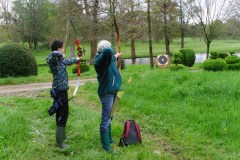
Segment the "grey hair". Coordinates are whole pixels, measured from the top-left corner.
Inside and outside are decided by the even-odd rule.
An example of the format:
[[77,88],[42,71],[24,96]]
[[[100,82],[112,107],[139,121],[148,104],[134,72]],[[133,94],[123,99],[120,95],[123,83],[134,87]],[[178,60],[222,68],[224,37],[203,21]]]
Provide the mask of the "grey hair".
[[101,40],[98,44],[97,48],[97,52],[101,52],[102,50],[106,48],[110,48],[111,47],[111,43],[109,41],[105,40]]

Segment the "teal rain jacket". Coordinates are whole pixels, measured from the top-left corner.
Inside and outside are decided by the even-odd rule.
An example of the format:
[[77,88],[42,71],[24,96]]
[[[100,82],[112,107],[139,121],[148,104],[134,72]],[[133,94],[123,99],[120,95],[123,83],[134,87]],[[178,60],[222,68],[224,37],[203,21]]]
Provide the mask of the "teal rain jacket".
[[104,48],[102,52],[98,52],[96,55],[94,63],[95,70],[97,74],[97,78],[99,86],[98,87],[98,95],[100,96],[109,93],[115,93],[120,90],[122,81],[121,76],[117,68],[115,61],[116,59],[113,52],[112,48]]

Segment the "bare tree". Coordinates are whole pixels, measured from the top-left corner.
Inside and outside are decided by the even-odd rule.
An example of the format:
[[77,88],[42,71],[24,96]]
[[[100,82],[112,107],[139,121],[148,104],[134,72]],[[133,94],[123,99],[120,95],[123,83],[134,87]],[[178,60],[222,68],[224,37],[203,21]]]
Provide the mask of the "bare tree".
[[169,10],[171,3],[171,1],[166,0],[161,7],[161,10],[163,14],[164,25],[165,39],[166,54],[170,56],[170,39],[169,34],[170,36],[169,25],[168,27],[169,23],[170,22],[168,22],[170,18],[169,15]]
[[[163,29],[165,42],[166,54],[170,56],[171,58],[170,47],[171,33],[171,29],[175,29],[174,28],[170,26],[176,26],[172,24],[177,21],[176,20],[177,14],[178,14],[176,10],[177,4],[172,0],[154,0],[154,4],[152,8],[153,8],[154,12],[154,13],[156,16],[157,21],[163,22],[161,23],[163,24],[162,27]],[[159,29],[159,26],[158,27]]]
[[[135,64],[136,57],[135,46],[135,38],[134,33],[134,29],[135,28],[131,29],[131,34],[130,32],[131,36],[131,52],[132,64]],[[130,13],[134,14],[134,5],[132,4],[134,4],[133,0],[129,1],[131,2],[131,9]],[[135,20],[135,16],[131,16],[131,21],[133,22]]]
[[125,40],[126,40],[130,39],[131,47],[131,54],[132,64],[135,64],[136,58],[135,41],[137,38],[141,38],[145,31],[144,30],[148,31],[147,30],[146,15],[140,8],[143,2],[138,0],[139,1],[133,0],[131,0],[124,3],[125,11],[126,12],[121,11],[124,13],[121,19],[123,25],[122,26],[122,27],[124,31],[123,35]]
[[[97,34],[97,29],[98,31],[97,27],[93,27],[93,34],[93,38],[89,41],[91,41],[90,45],[91,43],[91,63],[93,63],[94,58],[97,51],[97,40],[96,36],[94,36],[95,35]],[[98,24],[98,17],[97,19],[98,13],[99,2],[100,1],[96,0],[94,2],[92,13],[93,11],[92,16],[93,14],[93,20],[94,24]]]
[[7,38],[9,41],[10,37],[9,30],[9,26],[11,18],[11,13],[9,11],[9,0],[0,0],[1,17],[0,18],[4,20],[5,24],[4,24],[7,35]]
[[[135,39],[136,39],[142,36],[144,32],[144,28],[146,30],[145,12],[142,11],[140,7],[143,3],[143,1],[141,0],[124,0],[120,1],[114,0],[109,0],[110,4],[110,13],[111,17],[115,17],[117,19],[117,23],[121,37],[121,41],[125,41],[127,42],[130,38],[131,48],[130,52],[131,54],[132,64],[135,64],[136,56],[135,43]],[[115,47],[115,39],[116,35],[115,28],[113,27],[111,31],[112,38],[113,48]],[[111,26],[114,26],[113,23]]]
[[179,12],[180,26],[180,30],[181,44],[181,48],[184,48],[184,44],[185,32],[186,27],[189,22],[190,18],[190,14],[188,12],[187,7],[186,9],[187,4],[185,0],[178,0],[179,10],[180,14]]
[[228,10],[227,11],[230,0],[224,0],[220,1],[212,0],[191,0],[188,2],[189,6],[189,11],[191,12],[191,16],[195,23],[200,26],[202,35],[202,37],[207,46],[207,53],[206,57],[208,58],[209,57],[210,47],[211,42],[216,38],[220,30],[221,24],[224,21],[230,16],[230,10]]
[[86,29],[88,36],[88,38],[90,42],[91,49],[90,64],[93,64],[94,57],[97,51],[97,45],[98,27],[98,20],[99,0],[87,1],[89,0],[84,0],[84,7],[83,7],[85,14],[85,18],[86,20],[86,17],[88,22],[85,21],[87,26],[86,26],[85,30]]
[[153,68],[154,67],[153,58],[152,43],[152,38],[151,33],[152,35],[151,22],[151,14],[150,10],[151,6],[150,0],[147,1],[147,7],[148,5],[147,9],[148,7],[147,14],[148,28],[149,42],[149,49],[150,63],[150,68]]
[[239,38],[240,34],[240,1],[238,0],[232,0],[231,2],[230,0],[229,10],[231,10],[232,11],[230,17],[229,15],[230,19],[229,17],[227,23],[229,25],[228,28],[229,31],[231,35],[235,38]]

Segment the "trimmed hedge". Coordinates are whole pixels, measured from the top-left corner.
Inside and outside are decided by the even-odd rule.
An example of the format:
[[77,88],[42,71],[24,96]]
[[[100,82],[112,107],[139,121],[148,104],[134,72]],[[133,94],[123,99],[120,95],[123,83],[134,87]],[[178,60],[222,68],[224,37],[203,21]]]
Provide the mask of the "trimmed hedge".
[[172,61],[173,64],[180,64],[181,62],[182,53],[181,52],[177,52],[173,54]]
[[225,60],[227,64],[233,64],[240,63],[240,58],[236,55],[231,55],[233,56],[228,56]]
[[229,70],[240,70],[240,58],[236,55],[235,55],[231,54],[233,55],[227,57],[225,60],[227,64],[226,69]]
[[210,59],[215,59],[219,58],[219,53],[216,51],[211,51],[210,54]]
[[[86,59],[81,59],[80,69],[81,73],[83,73],[89,71],[90,71],[90,69],[89,65],[86,64]],[[76,64],[74,64],[72,68],[72,73],[75,74],[78,72],[78,65]]]
[[31,51],[27,48],[21,46],[17,44],[6,44],[0,48],[0,77],[14,77],[27,76],[36,75],[38,74],[38,70],[37,63],[35,58],[31,53]]
[[170,70],[173,71],[181,70],[185,69],[185,66],[182,64],[171,64],[170,66]]
[[227,64],[226,69],[229,70],[240,70],[240,63],[235,63],[237,64]]
[[225,59],[230,55],[228,53],[224,52],[220,52],[219,55],[218,59],[219,58]]
[[184,48],[180,50],[181,55],[182,53],[181,59],[181,63],[186,66],[191,67],[194,65],[196,57],[195,53],[192,49],[188,49]]
[[225,60],[221,59],[222,58],[219,58],[215,59],[208,59],[204,61],[203,65],[203,69],[209,71],[223,71],[226,66],[226,64]]

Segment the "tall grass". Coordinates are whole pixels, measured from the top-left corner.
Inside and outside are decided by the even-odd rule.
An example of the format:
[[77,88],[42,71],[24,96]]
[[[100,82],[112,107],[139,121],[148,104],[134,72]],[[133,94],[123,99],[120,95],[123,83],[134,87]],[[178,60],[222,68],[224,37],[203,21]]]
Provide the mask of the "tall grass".
[[[128,119],[134,119],[140,124],[143,140],[143,145],[135,145],[125,148],[119,148],[116,143],[113,147],[120,153],[117,155],[110,155],[101,150],[99,133],[100,113],[100,101],[97,95],[97,83],[89,83],[79,88],[79,92],[76,98],[70,102],[70,114],[67,126],[67,133],[70,138],[67,142],[71,147],[64,151],[56,149],[55,145],[55,119],[50,118],[47,114],[47,110],[51,104],[51,99],[48,90],[36,92],[30,96],[26,95],[10,96],[0,97],[0,123],[2,127],[0,129],[0,146],[1,150],[0,159],[114,159],[218,159],[222,160],[229,159],[240,159],[240,127],[238,124],[240,111],[239,107],[240,103],[240,81],[238,72],[203,72],[205,71],[193,72],[188,70],[182,71],[172,72],[167,69],[149,69],[148,65],[135,65],[126,67],[122,72],[123,82],[122,89],[126,91],[116,112],[112,123],[113,137],[117,144],[122,133],[124,121]],[[128,77],[132,77],[132,82],[127,84]],[[69,92],[71,94],[74,88],[71,88]]]

